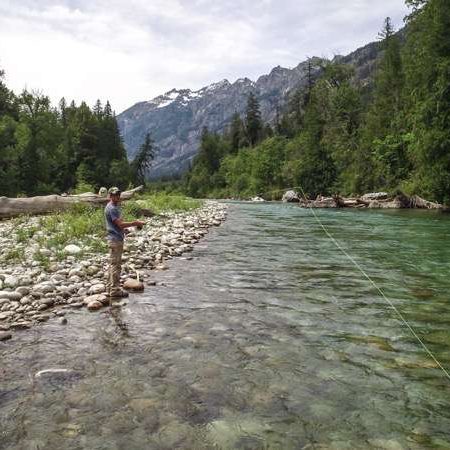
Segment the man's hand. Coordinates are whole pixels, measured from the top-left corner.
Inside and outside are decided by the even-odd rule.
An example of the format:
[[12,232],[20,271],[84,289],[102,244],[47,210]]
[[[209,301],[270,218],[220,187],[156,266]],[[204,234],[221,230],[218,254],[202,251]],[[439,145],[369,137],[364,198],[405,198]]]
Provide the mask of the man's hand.
[[137,229],[141,230],[145,224],[145,223],[146,222],[137,220],[133,222],[134,225]]

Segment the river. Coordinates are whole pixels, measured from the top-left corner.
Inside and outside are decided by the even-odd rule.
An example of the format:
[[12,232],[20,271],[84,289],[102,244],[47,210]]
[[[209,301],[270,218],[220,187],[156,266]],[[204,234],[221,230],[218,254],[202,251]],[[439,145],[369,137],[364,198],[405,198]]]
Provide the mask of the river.
[[[211,231],[189,256],[169,261],[170,270],[153,274],[157,285],[146,289],[144,294],[132,295],[124,307],[95,313],[79,310],[67,313],[68,325],[62,325],[58,318],[23,332],[15,333],[12,341],[0,342],[0,449],[21,450],[103,449],[107,450],[176,449],[196,450],[207,449],[285,450],[296,449],[405,449],[450,448],[450,382],[375,289],[326,236],[308,210],[279,203],[257,204],[231,203],[227,222]],[[416,211],[379,211],[321,210],[316,213],[344,248],[355,258],[397,307],[444,366],[450,370],[450,215]],[[37,373],[49,369],[67,369],[58,373]]]

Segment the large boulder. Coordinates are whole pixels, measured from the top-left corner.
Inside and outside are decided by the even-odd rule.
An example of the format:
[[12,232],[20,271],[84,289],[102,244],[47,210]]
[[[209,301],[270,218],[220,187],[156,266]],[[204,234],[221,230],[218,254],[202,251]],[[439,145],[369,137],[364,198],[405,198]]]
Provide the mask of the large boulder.
[[64,249],[64,252],[70,255],[76,255],[80,254],[82,250],[79,246],[73,244],[69,244],[71,245],[67,245]]
[[91,286],[88,291],[88,294],[92,295],[96,294],[100,294],[104,292],[105,292],[106,289],[105,284],[101,283],[99,283]]
[[3,283],[3,287],[8,288],[15,288],[18,286],[19,282],[18,278],[16,276],[10,275],[8,275],[4,277]]
[[100,309],[104,306],[103,305],[101,302],[95,301],[93,301],[87,304],[88,311],[95,311]]
[[139,292],[144,290],[144,285],[142,282],[135,279],[129,278],[124,282],[123,287],[128,290],[135,291]]
[[103,304],[108,304],[108,297],[104,294],[94,294],[96,295],[91,295],[87,297],[83,300],[83,303],[88,306],[90,303],[94,303],[97,302]]
[[20,301],[23,296],[20,292],[2,291],[0,291],[0,299],[6,299],[12,301]]
[[288,191],[283,195],[282,200],[284,202],[294,203],[298,203],[300,202],[300,198],[298,193],[292,190],[291,190],[289,191]]

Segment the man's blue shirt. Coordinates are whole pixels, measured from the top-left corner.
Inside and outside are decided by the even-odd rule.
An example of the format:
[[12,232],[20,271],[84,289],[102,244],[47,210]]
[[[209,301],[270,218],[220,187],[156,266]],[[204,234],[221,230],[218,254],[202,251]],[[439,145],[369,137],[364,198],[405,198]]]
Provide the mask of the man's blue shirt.
[[105,208],[105,214],[107,234],[107,239],[109,240],[124,241],[124,234],[122,229],[116,225],[115,225],[113,221],[121,217],[121,211],[119,207],[115,205],[110,201]]

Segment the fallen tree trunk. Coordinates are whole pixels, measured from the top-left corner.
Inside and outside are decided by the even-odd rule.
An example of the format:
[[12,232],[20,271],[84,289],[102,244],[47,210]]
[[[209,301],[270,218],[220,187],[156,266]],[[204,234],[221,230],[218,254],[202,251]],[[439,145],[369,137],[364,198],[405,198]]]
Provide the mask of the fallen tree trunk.
[[[107,197],[91,193],[86,193],[78,195],[57,195],[39,196],[27,198],[14,198],[0,197],[0,219],[16,217],[23,214],[37,215],[64,210],[78,203],[83,203],[98,206],[104,205],[109,201]],[[122,200],[127,200],[133,197],[134,194],[142,190],[144,186],[140,186],[129,191],[122,192],[121,197]]]
[[319,196],[314,200],[300,199],[299,205],[302,207],[321,208],[359,208],[382,209],[424,209],[445,210],[443,205],[425,200],[420,197],[415,195],[410,197],[405,195],[398,195],[394,197],[388,197],[386,193],[374,193],[372,194],[367,194],[361,197],[346,198],[337,195],[333,197],[325,197]]

